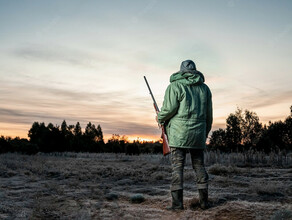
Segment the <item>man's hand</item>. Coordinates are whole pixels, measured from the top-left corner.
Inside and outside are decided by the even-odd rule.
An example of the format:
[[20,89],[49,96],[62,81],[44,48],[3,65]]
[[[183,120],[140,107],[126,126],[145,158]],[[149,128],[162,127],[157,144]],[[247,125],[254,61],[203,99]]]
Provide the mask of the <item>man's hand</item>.
[[160,128],[161,128],[162,125],[160,124],[158,120],[158,116],[156,114],[155,120],[157,121],[159,129]]

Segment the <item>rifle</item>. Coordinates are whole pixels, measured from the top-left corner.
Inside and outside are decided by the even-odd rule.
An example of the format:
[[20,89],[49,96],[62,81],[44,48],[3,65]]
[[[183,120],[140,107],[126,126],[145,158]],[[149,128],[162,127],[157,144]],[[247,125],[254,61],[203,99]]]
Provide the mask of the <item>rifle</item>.
[[[165,156],[170,153],[170,148],[168,143],[168,139],[165,131],[165,126],[163,125],[161,125],[162,130],[162,134],[161,136],[163,140],[163,155]],[[149,85],[147,80],[145,76],[144,75],[144,79],[148,88],[153,101],[154,108],[156,112],[157,116],[159,112],[159,109],[156,102]]]

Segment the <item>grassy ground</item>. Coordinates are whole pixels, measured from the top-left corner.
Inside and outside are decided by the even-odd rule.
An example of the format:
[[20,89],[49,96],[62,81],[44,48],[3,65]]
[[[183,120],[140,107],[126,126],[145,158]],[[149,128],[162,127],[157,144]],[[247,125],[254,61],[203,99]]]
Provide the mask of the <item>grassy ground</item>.
[[[168,158],[160,155],[148,155],[132,156],[109,154],[86,154],[64,153],[66,154],[47,155],[43,154],[31,156],[15,154],[0,154],[0,219],[219,219],[242,219],[246,220],[251,219],[292,219],[292,168],[274,168],[269,166],[241,167],[224,163],[213,165],[207,160],[210,181],[210,209],[203,211],[198,207],[198,195],[195,182],[195,175],[187,159],[185,171],[185,178],[184,203],[186,210],[175,213],[163,209],[171,203],[169,188],[171,167]],[[140,203],[135,203],[134,198],[141,198]]]

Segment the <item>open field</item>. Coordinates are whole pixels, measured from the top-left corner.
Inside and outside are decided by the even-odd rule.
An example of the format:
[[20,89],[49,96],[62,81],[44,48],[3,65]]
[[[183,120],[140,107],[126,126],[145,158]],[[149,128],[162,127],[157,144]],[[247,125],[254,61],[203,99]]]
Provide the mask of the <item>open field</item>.
[[[196,190],[195,177],[188,158],[185,169],[185,180],[184,203],[186,210],[175,213],[163,209],[171,202],[169,188],[171,167],[168,158],[161,155],[147,155],[133,156],[109,154],[66,153],[62,154],[40,154],[32,156],[13,154],[0,154],[0,219],[219,219],[258,219],[292,219],[292,179],[291,158],[274,159],[284,166],[269,166],[269,159],[263,159],[266,163],[255,166],[244,166],[240,155],[224,156],[207,154],[205,158],[210,178],[210,198],[211,208],[205,211],[198,208],[198,194]],[[141,201],[135,202],[134,198],[141,198]]]

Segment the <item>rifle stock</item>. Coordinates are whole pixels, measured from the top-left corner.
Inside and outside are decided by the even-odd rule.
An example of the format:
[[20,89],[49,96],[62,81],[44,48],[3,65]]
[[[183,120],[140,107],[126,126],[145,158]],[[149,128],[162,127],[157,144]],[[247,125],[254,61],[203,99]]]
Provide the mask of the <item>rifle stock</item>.
[[166,134],[165,132],[165,128],[163,124],[162,128],[162,132],[163,146],[163,155],[165,156],[170,153],[170,148],[168,143],[168,139]]
[[[162,130],[162,134],[161,136],[163,140],[163,155],[165,156],[170,153],[170,148],[168,143],[168,139],[165,131],[165,125],[163,125],[161,126]],[[149,85],[147,80],[145,76],[144,75],[144,79],[145,81],[147,86],[153,101],[154,108],[157,115],[158,115],[159,111],[159,109],[156,102]]]

